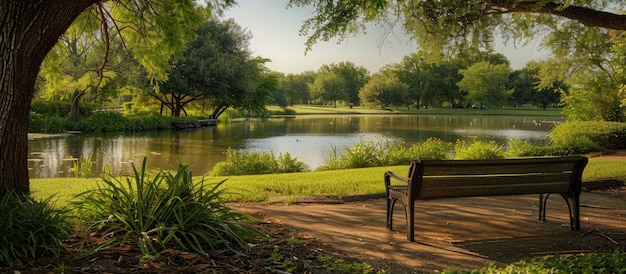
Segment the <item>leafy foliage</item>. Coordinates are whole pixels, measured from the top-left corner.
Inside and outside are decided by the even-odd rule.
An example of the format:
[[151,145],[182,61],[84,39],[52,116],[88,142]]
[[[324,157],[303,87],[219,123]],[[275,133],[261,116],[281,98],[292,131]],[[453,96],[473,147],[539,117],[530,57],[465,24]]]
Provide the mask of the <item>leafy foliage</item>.
[[511,93],[512,92],[506,90],[506,84],[508,81],[510,73],[510,68],[508,64],[502,64],[494,65],[488,62],[483,61],[475,64],[465,69],[459,71],[463,75],[463,79],[459,82],[457,84],[461,89],[468,92],[468,98],[482,105],[485,104],[490,104],[501,105],[505,103]]
[[407,105],[408,90],[408,86],[400,81],[399,78],[394,75],[384,75],[378,74],[373,76],[371,80],[363,87],[359,93],[359,97],[362,102],[380,105],[382,109],[390,105]]
[[181,164],[176,174],[160,171],[150,180],[147,176],[146,159],[139,171],[134,166],[134,177],[129,177],[122,181],[117,178],[107,176],[97,188],[79,194],[72,203],[77,209],[86,234],[97,233],[105,239],[101,247],[133,243],[139,246],[143,254],[156,255],[170,244],[176,244],[181,248],[205,254],[207,248],[211,250],[225,247],[233,249],[247,247],[247,242],[259,237],[265,237],[261,232],[246,225],[245,222],[253,222],[253,219],[241,213],[231,211],[220,198],[224,191],[218,189],[222,182],[211,186],[205,185],[203,180],[195,183],[187,166]]
[[178,117],[185,111],[184,107],[189,103],[200,100],[208,100],[213,110],[211,118],[217,119],[230,106],[255,111],[263,108],[273,92],[278,86],[278,80],[274,74],[263,75],[265,59],[252,57],[248,47],[251,34],[242,28],[232,19],[223,21],[213,19],[205,20],[197,32],[198,38],[187,45],[187,49],[182,59],[172,63],[168,80],[160,84],[159,89],[151,91],[150,95],[160,101],[171,110],[173,116]]
[[336,64],[325,65],[320,68],[319,72],[323,73],[330,72],[334,72],[345,81],[343,91],[346,101],[354,105],[359,105],[359,92],[362,87],[366,84],[369,79],[369,72],[366,68],[357,66],[353,63],[349,61],[344,62],[340,62]]
[[593,253],[577,256],[561,256],[557,254],[553,256],[549,256],[538,259],[528,259],[516,262],[504,267],[499,267],[494,263],[490,264],[486,269],[466,271],[448,270],[442,271],[442,273],[492,273],[496,274],[501,273],[623,273],[626,269],[626,254],[617,250],[616,252],[603,254]]
[[311,93],[311,98],[319,101],[325,103],[329,103],[336,107],[337,101],[342,100],[349,100],[345,89],[346,87],[346,80],[337,73],[333,71],[328,72],[322,72],[317,74],[313,83],[309,83],[308,88]]
[[554,145],[564,147],[578,148],[580,153],[585,153],[599,150],[600,148],[607,149],[621,149],[626,147],[626,124],[614,122],[590,121],[571,121],[559,125],[551,131],[550,136]]
[[413,144],[410,148],[405,148],[402,141],[394,141],[384,138],[373,140],[367,140],[362,138],[351,147],[344,147],[344,153],[339,155],[337,148],[333,146],[333,151],[326,160],[325,164],[317,168],[317,170],[330,170],[381,166],[402,165],[406,165],[412,160],[422,159],[426,160],[437,159],[449,159],[451,154],[451,149],[452,145],[435,138],[431,138],[420,144]]
[[0,265],[5,264],[11,266],[29,259],[45,256],[59,256],[61,251],[64,249],[62,241],[67,237],[70,226],[67,216],[68,210],[54,208],[50,198],[39,201],[28,195],[16,194],[15,192],[9,191],[0,198],[0,231],[2,231],[0,238]]
[[268,153],[248,152],[250,151],[239,152],[236,150],[229,148],[227,151],[227,156],[226,161],[217,163],[210,172],[211,177],[212,176],[245,175],[256,174],[265,174],[284,173],[301,172],[310,170],[303,162],[298,161],[297,158],[292,158],[289,153],[280,153],[277,160],[273,152]]
[[487,142],[475,141],[469,144],[464,141],[457,141],[454,147],[456,159],[473,160],[484,159],[501,159],[505,158],[505,152],[503,146]]
[[33,112],[31,112],[29,116],[29,132],[34,133],[57,133],[66,131],[69,127],[70,123],[69,119],[55,116],[48,116]]
[[88,132],[115,132],[124,131],[126,128],[126,119],[124,115],[118,112],[104,111],[98,111],[89,116],[85,121],[84,119],[81,128]]
[[452,144],[444,142],[440,139],[434,138],[429,138],[421,144],[418,143],[413,145],[407,149],[407,154],[410,160],[418,159],[423,160],[445,160],[451,158]]

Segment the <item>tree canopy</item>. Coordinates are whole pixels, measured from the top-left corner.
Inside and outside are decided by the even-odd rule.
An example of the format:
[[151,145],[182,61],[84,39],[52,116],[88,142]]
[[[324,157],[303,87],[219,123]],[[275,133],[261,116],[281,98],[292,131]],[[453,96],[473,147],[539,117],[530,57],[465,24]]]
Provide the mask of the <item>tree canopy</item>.
[[[86,12],[95,13],[102,30],[101,37],[107,37],[107,31],[113,28],[120,33],[128,53],[144,67],[150,77],[155,80],[167,78],[166,70],[172,57],[181,57],[187,41],[195,31],[201,18],[207,16],[209,12],[219,11],[228,6],[234,4],[234,0],[210,0],[204,8],[200,8],[193,0],[119,0],[101,1],[95,0],[73,1],[53,1],[23,0],[21,1],[0,1],[0,64],[0,110],[0,186],[0,196],[10,190],[25,193],[29,191],[29,184],[27,160],[28,152],[28,119],[31,102],[38,73],[43,61],[46,56],[81,13]],[[107,60],[105,53],[100,64],[106,64]]]
[[150,95],[159,100],[172,111],[173,116],[178,117],[184,109],[185,105],[198,100],[207,100],[213,109],[211,117],[216,118],[228,108],[232,106],[254,111],[258,111],[264,108],[265,104],[278,85],[278,80],[266,77],[262,79],[261,74],[265,69],[265,59],[252,57],[248,46],[251,35],[238,25],[232,19],[223,21],[215,19],[209,19],[198,30],[198,39],[189,43],[183,57],[177,61],[172,63],[169,73],[169,79],[161,84],[158,89],[151,90]]
[[373,22],[391,27],[400,26],[415,38],[420,46],[425,49],[438,51],[457,52],[461,49],[479,48],[488,49],[492,47],[494,42],[494,34],[499,33],[502,37],[518,39],[529,38],[542,31],[542,26],[556,24],[562,19],[573,20],[587,27],[599,27],[626,31],[626,16],[610,10],[623,11],[626,1],[618,0],[600,0],[528,1],[510,0],[504,1],[415,0],[402,1],[398,0],[367,0],[337,1],[315,0],[290,0],[289,6],[313,6],[315,10],[313,17],[305,21],[301,29],[301,34],[308,37],[307,44],[308,51],[317,41],[327,41],[334,37],[345,38],[350,34],[364,31],[367,24]]
[[494,65],[488,62],[484,61],[475,64],[459,72],[463,75],[463,79],[459,82],[457,84],[461,89],[467,91],[469,99],[479,103],[479,108],[482,108],[483,104],[487,103],[490,104],[503,105],[511,93],[505,89],[510,76],[511,70],[508,64],[502,64]]

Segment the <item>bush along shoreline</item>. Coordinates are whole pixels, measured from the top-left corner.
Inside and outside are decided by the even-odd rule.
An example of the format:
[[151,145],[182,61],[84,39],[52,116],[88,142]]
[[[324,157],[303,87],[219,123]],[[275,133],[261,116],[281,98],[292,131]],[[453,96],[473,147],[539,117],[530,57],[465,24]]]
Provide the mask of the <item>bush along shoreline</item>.
[[[432,160],[463,159],[498,159],[520,157],[562,156],[579,155],[611,149],[626,149],[626,124],[610,122],[567,122],[556,127],[550,134],[551,141],[548,145],[542,146],[534,145],[516,138],[511,139],[506,147],[485,141],[475,141],[471,142],[459,141],[455,143],[445,142],[436,138],[431,138],[423,142],[406,147],[402,141],[393,141],[384,138],[374,139],[366,139],[362,138],[351,147],[346,146],[342,148],[332,147],[332,151],[322,166],[318,167],[316,171],[400,165],[409,164],[413,159]],[[304,163],[292,157],[288,154],[280,154],[278,160],[272,152],[238,152],[229,148],[226,161],[218,163],[208,175],[215,176],[226,176],[260,174],[300,172],[311,171]]]

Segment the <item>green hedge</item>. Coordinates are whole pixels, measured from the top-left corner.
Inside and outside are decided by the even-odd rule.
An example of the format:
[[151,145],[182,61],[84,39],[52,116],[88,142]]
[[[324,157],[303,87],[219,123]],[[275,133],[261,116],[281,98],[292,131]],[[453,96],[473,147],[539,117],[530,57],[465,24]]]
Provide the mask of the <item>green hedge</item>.
[[[551,131],[550,136],[552,141],[555,146],[564,147],[570,147],[591,149],[591,151],[599,149],[622,149],[626,148],[626,123],[598,121],[573,121],[564,123],[559,125]],[[584,153],[590,151],[581,151]]]

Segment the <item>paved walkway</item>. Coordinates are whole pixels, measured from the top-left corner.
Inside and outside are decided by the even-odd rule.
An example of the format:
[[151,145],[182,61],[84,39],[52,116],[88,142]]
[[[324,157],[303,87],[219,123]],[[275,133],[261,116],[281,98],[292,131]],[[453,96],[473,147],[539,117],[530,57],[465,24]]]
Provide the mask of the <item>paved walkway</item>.
[[536,195],[464,198],[421,201],[416,202],[416,242],[406,241],[404,216],[402,206],[397,203],[394,218],[394,231],[385,229],[385,199],[374,199],[337,204],[298,204],[294,205],[276,204],[265,205],[257,204],[232,205],[237,209],[249,214],[260,214],[270,220],[292,226],[300,232],[316,237],[360,260],[371,262],[374,266],[389,269],[394,273],[431,273],[437,270],[454,268],[463,269],[480,268],[494,261],[504,264],[530,257],[538,257],[555,254],[588,252],[600,247],[617,249],[624,247],[626,240],[626,202],[597,194],[584,192],[581,198],[581,232],[570,231],[566,204],[560,196],[553,194],[548,202],[547,222],[538,221],[538,199]]

